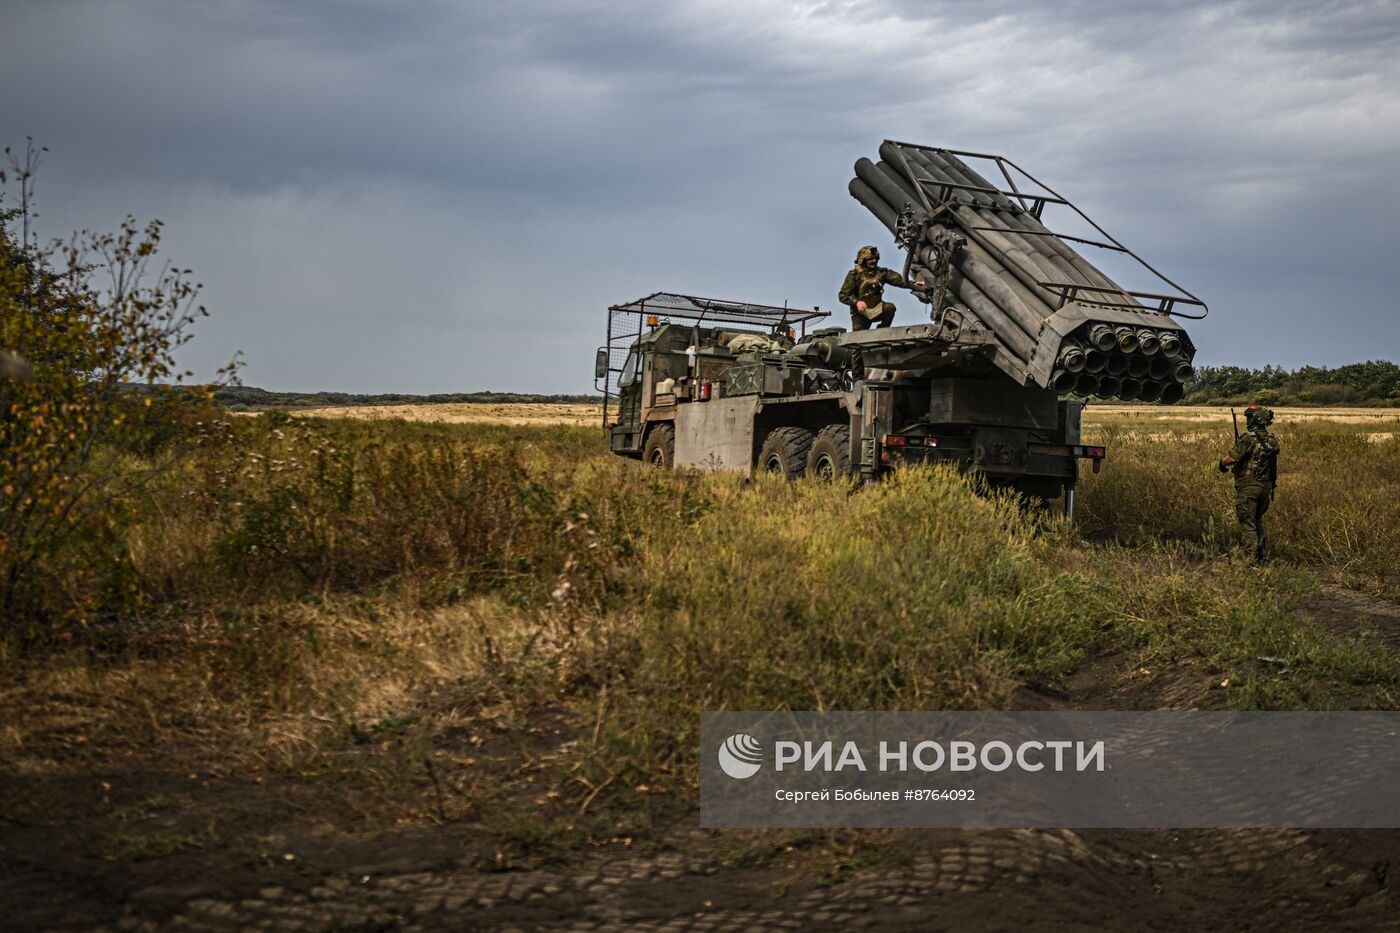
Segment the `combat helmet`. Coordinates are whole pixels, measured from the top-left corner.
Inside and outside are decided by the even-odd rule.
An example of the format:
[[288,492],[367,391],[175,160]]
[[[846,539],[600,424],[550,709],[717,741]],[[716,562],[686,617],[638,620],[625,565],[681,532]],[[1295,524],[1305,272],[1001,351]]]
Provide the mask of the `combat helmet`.
[[856,266],[863,266],[867,260],[879,261],[879,252],[877,247],[872,245],[861,246],[856,255]]
[[1274,421],[1274,414],[1272,410],[1266,407],[1252,405],[1245,410],[1246,424],[1249,430],[1265,429]]

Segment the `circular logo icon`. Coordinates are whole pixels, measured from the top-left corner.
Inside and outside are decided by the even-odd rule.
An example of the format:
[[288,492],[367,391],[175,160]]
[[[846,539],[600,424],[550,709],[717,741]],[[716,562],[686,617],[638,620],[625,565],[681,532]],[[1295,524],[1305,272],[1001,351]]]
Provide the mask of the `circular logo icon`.
[[719,763],[725,774],[732,778],[743,779],[753,776],[761,767],[763,758],[761,746],[757,739],[747,734],[737,733],[726,739],[719,749],[718,756]]

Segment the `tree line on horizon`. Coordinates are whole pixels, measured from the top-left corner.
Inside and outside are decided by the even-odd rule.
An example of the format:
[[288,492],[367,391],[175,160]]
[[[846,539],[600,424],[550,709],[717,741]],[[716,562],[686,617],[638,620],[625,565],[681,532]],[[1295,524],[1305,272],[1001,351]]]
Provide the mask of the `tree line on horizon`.
[[575,404],[596,402],[600,396],[592,394],[542,394],[484,391],[460,393],[418,394],[398,393],[352,393],[327,391],[307,393],[272,391],[256,387],[238,385],[217,387],[214,392],[214,404],[236,411],[286,407],[345,407],[375,405],[468,403],[485,404],[539,403],[550,404]]
[[1400,406],[1400,365],[1383,359],[1334,367],[1304,366],[1294,370],[1267,365],[1259,369],[1236,366],[1201,366],[1187,384],[1184,402],[1188,404],[1249,404],[1315,406]]

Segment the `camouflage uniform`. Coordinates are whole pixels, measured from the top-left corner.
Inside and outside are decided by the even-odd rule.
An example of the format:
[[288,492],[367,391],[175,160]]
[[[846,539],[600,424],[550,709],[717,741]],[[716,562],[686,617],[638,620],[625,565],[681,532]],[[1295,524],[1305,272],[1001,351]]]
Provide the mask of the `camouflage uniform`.
[[[896,311],[895,305],[882,299],[885,284],[908,288],[909,284],[900,273],[878,266],[878,248],[864,245],[857,253],[855,267],[847,273],[839,293],[839,300],[851,309],[852,332],[865,330],[873,327],[890,327]],[[856,349],[852,354],[852,371],[863,376],[860,351]],[[863,301],[867,308],[863,311],[857,309],[857,303]]]
[[[1267,546],[1263,518],[1271,503],[1277,478],[1277,464],[1280,448],[1277,438],[1267,430],[1274,417],[1271,409],[1251,406],[1246,412],[1247,431],[1237,438],[1229,456],[1220,461],[1219,470],[1233,472],[1235,484],[1235,508],[1237,520],[1247,533],[1254,536],[1256,559],[1263,560],[1267,558]],[[1232,457],[1233,463],[1225,463]]]

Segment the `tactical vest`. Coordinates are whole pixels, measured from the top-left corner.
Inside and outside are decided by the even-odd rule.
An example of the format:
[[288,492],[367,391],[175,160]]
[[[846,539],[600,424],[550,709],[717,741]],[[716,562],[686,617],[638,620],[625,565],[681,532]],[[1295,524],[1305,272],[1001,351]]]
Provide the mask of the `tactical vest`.
[[1247,456],[1237,462],[1235,476],[1240,477],[1247,476],[1259,481],[1275,482],[1277,474],[1277,464],[1280,448],[1277,438],[1271,433],[1265,430],[1250,432],[1253,442]]
[[878,267],[872,272],[868,272],[858,266],[855,271],[855,292],[858,301],[864,301],[869,308],[883,301],[884,279],[885,270]]

